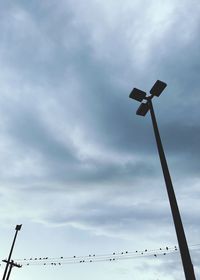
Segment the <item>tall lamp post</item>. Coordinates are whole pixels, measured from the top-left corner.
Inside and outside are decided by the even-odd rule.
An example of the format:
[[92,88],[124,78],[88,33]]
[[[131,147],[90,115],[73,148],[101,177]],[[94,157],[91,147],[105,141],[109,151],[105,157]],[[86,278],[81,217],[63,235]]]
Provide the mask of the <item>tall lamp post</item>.
[[8,258],[8,260],[4,260],[2,261],[6,262],[6,266],[4,272],[2,280],[5,280],[7,273],[9,265],[10,265],[10,267],[7,278],[8,279],[10,275],[12,267],[15,266],[21,267],[22,266],[15,265],[11,259],[12,254],[16,239],[17,235],[19,230],[21,229],[22,225],[16,225],[15,231],[16,230],[12,245],[10,251]]
[[[186,280],[196,280],[193,267],[188,247],[180,214],[175,194],[165,155],[157,123],[153,107],[152,100],[153,96],[160,96],[160,95],[167,85],[167,84],[159,80],[158,79],[153,86],[150,91],[150,95],[146,97],[146,92],[136,88],[133,89],[129,96],[129,97],[138,101],[142,102],[138,109],[136,115],[145,116],[149,110],[150,111],[156,142],[160,160],[165,182],[172,213],[175,228],[179,246],[184,271]],[[145,102],[141,101],[145,100]]]

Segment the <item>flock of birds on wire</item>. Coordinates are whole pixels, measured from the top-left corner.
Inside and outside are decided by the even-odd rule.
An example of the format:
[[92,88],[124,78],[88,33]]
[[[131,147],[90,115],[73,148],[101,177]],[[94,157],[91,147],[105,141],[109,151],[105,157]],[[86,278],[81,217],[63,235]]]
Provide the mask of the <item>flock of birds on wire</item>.
[[[147,250],[147,249],[143,250],[129,251],[118,252],[114,252],[111,254],[91,254],[83,256],[79,256],[63,257],[64,256],[58,257],[45,257],[33,258],[15,259],[15,261],[19,261],[22,266],[39,265],[47,266],[49,265],[54,266],[58,265],[58,266],[67,264],[71,264],[101,262],[111,262],[119,260],[125,260],[142,257],[152,257],[156,258],[160,256],[166,256],[164,255],[175,253],[179,251],[178,247],[176,246],[172,246],[174,247],[167,247],[156,249]],[[199,249],[200,244],[195,244],[190,246],[192,250],[193,249]]]

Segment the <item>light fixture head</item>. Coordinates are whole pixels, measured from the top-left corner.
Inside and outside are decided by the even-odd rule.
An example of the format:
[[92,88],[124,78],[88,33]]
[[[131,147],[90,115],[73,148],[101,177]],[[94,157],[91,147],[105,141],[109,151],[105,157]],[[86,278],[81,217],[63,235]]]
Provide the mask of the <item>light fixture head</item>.
[[129,96],[129,98],[130,98],[134,99],[140,102],[146,97],[146,92],[143,91],[139,89],[135,88],[131,91],[131,92]]
[[151,89],[150,92],[153,96],[155,96],[159,97],[160,95],[167,85],[166,83],[159,80],[157,80]]
[[15,231],[16,230],[20,230],[22,226],[22,224],[20,225],[16,225]]
[[146,103],[141,103],[141,104],[136,112],[137,115],[144,116],[146,115],[149,109],[149,105],[147,101]]

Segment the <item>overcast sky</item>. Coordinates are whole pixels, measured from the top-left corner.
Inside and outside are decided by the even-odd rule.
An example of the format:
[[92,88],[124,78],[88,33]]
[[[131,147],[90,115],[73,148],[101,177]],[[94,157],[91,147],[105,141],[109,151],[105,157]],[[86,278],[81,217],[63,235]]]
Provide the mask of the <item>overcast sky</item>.
[[[200,211],[200,109],[200,78],[200,2],[196,0],[60,0],[33,0],[0,1],[0,206],[0,249],[1,259],[7,258],[15,230],[15,224],[23,224],[13,254],[14,258],[51,257],[97,254],[158,248],[177,245],[177,242],[149,114],[144,118],[135,115],[139,104],[128,97],[134,86],[148,92],[156,80],[164,80],[168,86],[159,98],[154,98],[154,105],[181,213],[189,246],[200,243],[199,215]],[[109,263],[75,264],[56,267],[32,266],[12,269],[12,280],[58,279],[119,280],[179,280],[184,279],[180,256],[176,253],[156,258],[149,257]],[[190,250],[197,278],[200,279],[199,251]],[[1,276],[5,268],[1,265]]]

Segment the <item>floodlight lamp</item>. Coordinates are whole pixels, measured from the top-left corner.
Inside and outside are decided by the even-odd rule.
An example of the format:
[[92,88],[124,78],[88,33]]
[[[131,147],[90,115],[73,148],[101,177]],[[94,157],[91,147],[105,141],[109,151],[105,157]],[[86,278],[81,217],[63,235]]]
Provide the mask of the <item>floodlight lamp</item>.
[[136,112],[137,115],[144,116],[146,115],[149,109],[149,105],[147,101],[146,103],[141,103],[141,104]]
[[167,85],[166,83],[159,80],[157,80],[151,89],[150,92],[153,96],[155,96],[159,97],[160,95]]
[[139,89],[135,88],[134,88],[130,94],[129,97],[130,98],[134,99],[140,102],[146,97],[146,92],[143,91]]
[[16,230],[20,230],[22,226],[22,224],[20,225],[16,225],[15,231]]

